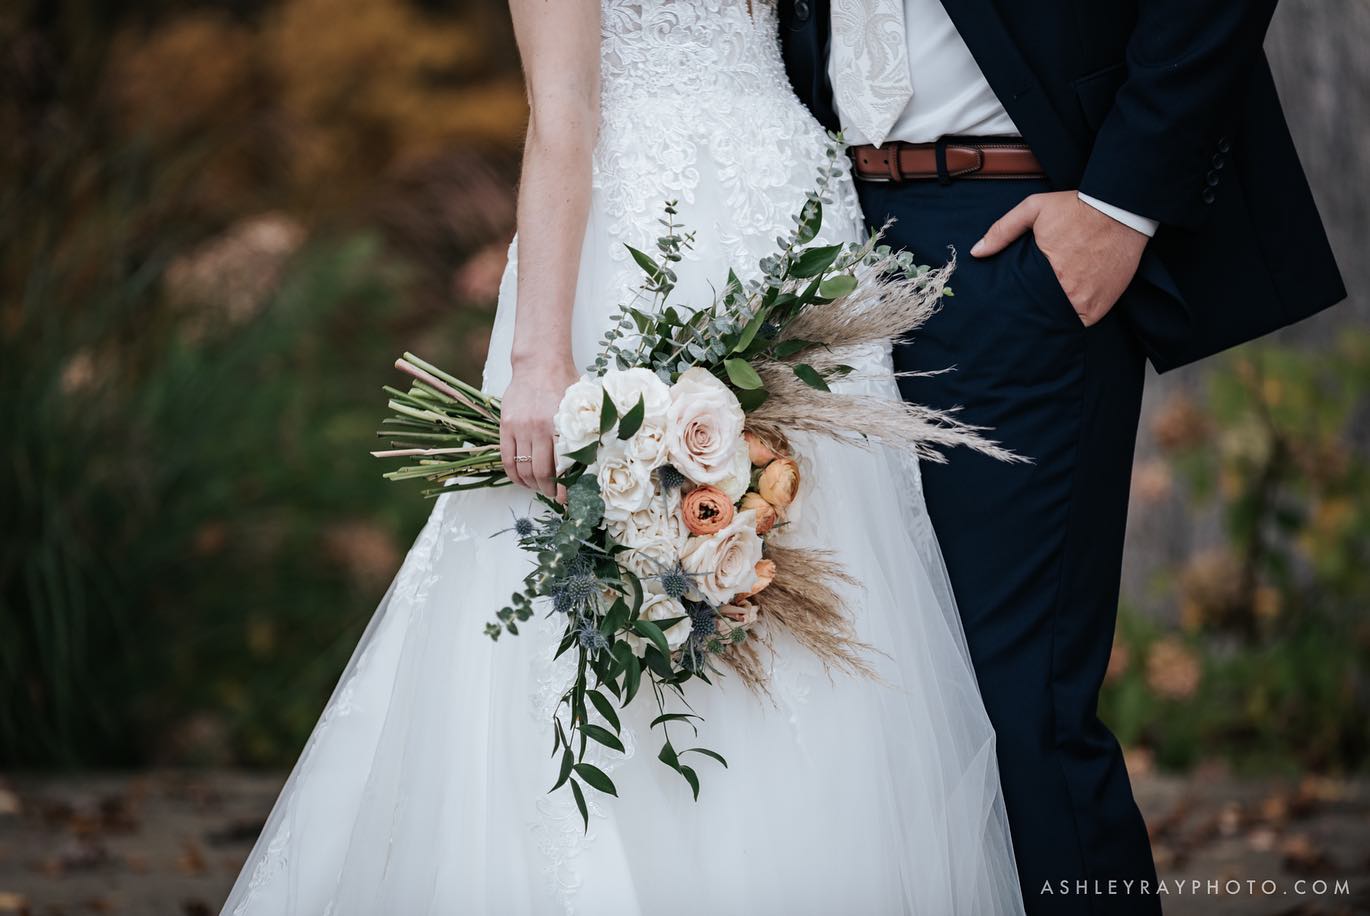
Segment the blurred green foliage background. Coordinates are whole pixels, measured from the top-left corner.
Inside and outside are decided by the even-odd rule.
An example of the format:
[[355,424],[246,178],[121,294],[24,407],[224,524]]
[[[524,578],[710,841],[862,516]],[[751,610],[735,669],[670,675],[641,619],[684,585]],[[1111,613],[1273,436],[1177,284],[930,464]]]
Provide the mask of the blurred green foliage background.
[[[386,485],[368,454],[393,356],[407,349],[476,376],[513,218],[514,167],[525,116],[515,53],[502,3],[446,0],[255,0],[251,2],[19,2],[0,16],[0,437],[0,767],[290,763],[429,506],[412,491]],[[1370,524],[1365,405],[1370,386],[1370,339],[1344,310],[1325,319],[1332,332],[1244,348],[1163,391],[1148,412],[1133,515],[1171,514],[1170,530],[1208,532],[1182,553],[1146,549],[1147,538],[1173,543],[1155,524],[1133,532],[1144,573],[1131,576],[1102,712],[1135,754],[1178,768],[1217,756],[1254,769],[1364,770],[1370,763]]]

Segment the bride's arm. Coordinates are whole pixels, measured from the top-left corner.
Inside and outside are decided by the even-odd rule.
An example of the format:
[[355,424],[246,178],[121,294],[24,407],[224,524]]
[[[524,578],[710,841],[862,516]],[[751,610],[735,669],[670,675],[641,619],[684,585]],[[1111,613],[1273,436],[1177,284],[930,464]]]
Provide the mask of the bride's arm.
[[[563,394],[578,374],[572,353],[571,316],[590,196],[591,162],[598,120],[600,32],[600,0],[510,0],[511,13],[524,69],[530,108],[518,203],[519,265],[511,382],[502,399],[501,452],[504,467],[514,481],[554,497],[556,491],[551,421]],[[531,456],[532,461],[515,461],[515,456]]]

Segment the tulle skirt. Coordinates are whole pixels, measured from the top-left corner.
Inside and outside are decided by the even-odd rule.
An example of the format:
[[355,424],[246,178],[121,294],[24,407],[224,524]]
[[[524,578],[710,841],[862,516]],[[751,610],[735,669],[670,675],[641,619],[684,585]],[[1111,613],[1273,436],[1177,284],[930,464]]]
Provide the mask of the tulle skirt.
[[[999,784],[993,731],[984,712],[913,459],[880,446],[799,438],[795,443],[807,482],[785,542],[832,549],[856,583],[845,595],[877,678],[831,673],[787,638],[774,639],[769,696],[759,697],[728,676],[687,686],[700,734],[672,725],[674,747],[705,746],[725,755],[729,768],[695,757],[703,788],[696,802],[683,778],[654,759],[663,743],[654,704],[643,694],[624,715],[625,756],[599,749],[594,759],[615,780],[619,798],[588,791],[591,813],[588,832],[566,787],[548,794],[557,774],[549,716],[571,676],[567,659],[552,661],[562,621],[540,617],[494,643],[481,630],[530,570],[530,559],[503,530],[532,503],[525,490],[458,492],[441,497],[369,626],[263,830],[223,911],[236,916],[483,914],[909,914],[991,916],[1023,911]],[[583,365],[592,359],[613,307],[632,286],[631,267],[619,253],[624,240],[648,249],[655,224],[610,227],[593,207],[576,298],[574,346]],[[682,297],[699,296],[747,254],[709,246],[730,208],[700,193],[681,210],[700,238],[682,270]],[[518,258],[514,247],[492,338],[486,389],[498,392],[507,384]],[[887,353],[876,353],[846,383],[898,398]],[[851,205],[832,208],[824,234],[838,241],[859,237],[859,216]],[[763,250],[776,232],[759,234]]]

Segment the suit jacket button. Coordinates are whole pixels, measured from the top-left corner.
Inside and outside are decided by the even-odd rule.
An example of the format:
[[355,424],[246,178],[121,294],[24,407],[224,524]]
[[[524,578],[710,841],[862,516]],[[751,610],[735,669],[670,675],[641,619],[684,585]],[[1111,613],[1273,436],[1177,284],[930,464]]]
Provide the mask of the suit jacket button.
[[1211,187],[1216,187],[1220,183],[1220,179],[1216,171],[1210,170],[1206,176],[1206,182]]
[[1213,170],[1221,170],[1225,165],[1225,157],[1221,154],[1215,154],[1212,158],[1211,163]]
[[1223,138],[1218,141],[1217,147],[1220,153],[1228,153],[1230,150],[1230,144],[1227,138]]
[[1202,199],[1205,204],[1211,204],[1215,201],[1216,196],[1212,188],[1205,188],[1202,193]]
[[812,11],[811,4],[805,0],[796,0],[794,7],[794,12],[797,19],[802,22],[806,21],[810,18]]

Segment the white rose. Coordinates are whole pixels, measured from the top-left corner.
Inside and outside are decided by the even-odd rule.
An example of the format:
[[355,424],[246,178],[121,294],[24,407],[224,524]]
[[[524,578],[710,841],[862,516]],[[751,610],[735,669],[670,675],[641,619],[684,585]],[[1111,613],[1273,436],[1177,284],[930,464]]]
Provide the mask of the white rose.
[[644,591],[651,594],[660,594],[664,592],[660,576],[676,567],[679,560],[680,546],[667,537],[651,537],[643,540],[636,546],[618,555],[617,562],[622,566],[639,577],[644,587]]
[[[655,622],[684,617],[663,630],[669,649],[673,653],[685,644],[693,629],[693,621],[679,600],[663,595],[649,595],[645,598],[640,614],[641,618]],[[628,632],[621,637],[627,642],[638,657],[643,657],[650,643],[648,639],[634,632]]]
[[763,541],[755,530],[755,512],[750,510],[737,513],[729,525],[709,537],[691,537],[681,555],[682,564],[691,577],[692,590],[714,605],[724,605],[738,594],[751,590],[758,581],[755,567],[762,558]]
[[670,389],[652,370],[636,367],[623,370],[611,367],[601,379],[601,385],[614,404],[620,417],[629,412],[641,398],[645,404],[644,425],[663,426],[670,403]]
[[647,507],[630,513],[622,518],[606,520],[606,528],[615,541],[630,548],[638,547],[650,540],[664,539],[670,542],[678,552],[683,546],[689,533],[679,512],[680,496],[678,490],[666,493],[655,487]]
[[742,498],[749,489],[753,468],[745,438],[739,444],[735,450],[727,475],[715,485],[721,490],[735,503]]
[[671,402],[667,417],[667,446],[670,460],[687,478],[696,483],[717,483],[729,474],[735,453],[739,447],[745,417],[741,407],[730,389],[705,369],[694,367],[684,372],[670,390]]
[[661,421],[645,424],[626,442],[626,449],[631,457],[650,468],[654,469],[666,463],[667,459],[666,430],[663,417]]
[[654,492],[650,468],[632,459],[617,439],[601,446],[598,455],[596,474],[601,496],[605,505],[604,516],[606,520],[625,521],[632,513],[649,508]]
[[554,432],[558,440],[558,454],[562,455],[579,450],[599,439],[600,417],[604,393],[599,383],[585,375],[566,390],[553,421]]

